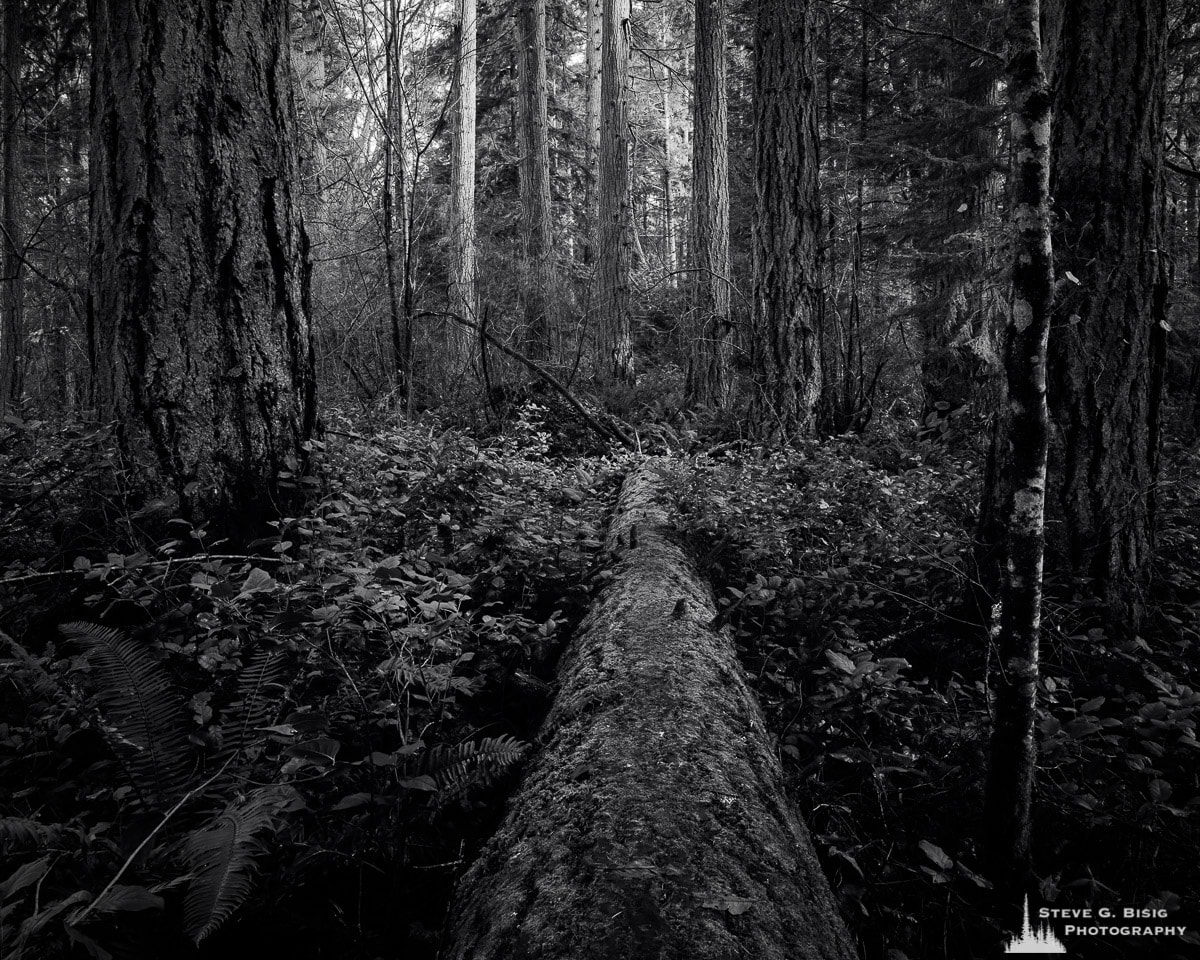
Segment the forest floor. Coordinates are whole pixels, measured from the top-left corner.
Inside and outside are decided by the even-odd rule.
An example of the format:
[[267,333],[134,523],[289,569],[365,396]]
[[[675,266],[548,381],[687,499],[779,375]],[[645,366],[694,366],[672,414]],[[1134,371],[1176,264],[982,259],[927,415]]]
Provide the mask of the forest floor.
[[[302,957],[435,956],[453,882],[495,825],[553,695],[556,657],[609,575],[600,549],[607,512],[634,454],[604,449],[546,426],[547,410],[528,404],[505,425],[475,432],[435,421],[370,426],[332,416],[304,484],[312,507],[245,544],[216,543],[161,501],[128,509],[129,479],[101,433],[29,423],[0,443],[0,797],[0,845],[0,959],[66,955],[69,941],[96,956],[214,955],[260,948]],[[989,638],[961,602],[971,583],[970,546],[982,464],[967,442],[841,439],[772,453],[739,441],[703,446],[691,433],[656,430],[658,450],[687,461],[693,481],[676,492],[679,525],[708,579],[770,724],[793,793],[863,957],[891,960],[994,955],[1018,918],[998,912],[979,852],[988,727]],[[1200,711],[1200,455],[1173,445],[1164,475],[1159,563],[1140,636],[1107,626],[1076,583],[1048,582],[1034,855],[1043,899],[1054,907],[1158,906],[1197,917],[1200,790],[1195,722]],[[1183,956],[1200,945],[1195,933],[1168,943],[1094,938],[1071,947],[1083,957]],[[223,877],[204,866],[224,843]]]

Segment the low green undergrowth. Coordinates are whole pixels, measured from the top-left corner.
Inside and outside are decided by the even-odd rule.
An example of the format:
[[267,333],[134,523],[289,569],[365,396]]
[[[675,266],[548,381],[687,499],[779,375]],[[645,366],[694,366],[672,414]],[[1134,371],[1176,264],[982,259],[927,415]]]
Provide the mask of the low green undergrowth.
[[[38,564],[38,550],[8,567],[0,587],[4,698],[0,714],[0,790],[7,798],[0,825],[5,870],[0,878],[0,958],[61,955],[70,943],[97,958],[285,951],[300,956],[374,957],[404,944],[410,956],[433,956],[453,879],[492,824],[549,701],[556,653],[586,606],[604,510],[614,489],[613,464],[601,458],[566,464],[546,457],[548,437],[535,412],[486,443],[430,425],[382,428],[366,438],[335,420],[303,478],[312,507],[248,544],[213,543],[207,531],[172,517],[166,503],[150,504],[112,531],[93,530],[89,539],[137,541],[119,552],[92,548]],[[87,516],[86,487],[58,491],[66,513]],[[45,583],[61,584],[46,605]]]
[[[801,809],[805,811],[840,903],[868,958],[991,956],[1018,918],[996,900],[982,857],[982,812],[990,723],[986,678],[993,659],[987,634],[961,601],[974,586],[970,547],[979,465],[931,446],[837,441],[780,454],[727,453],[698,459],[695,484],[679,497],[687,531],[754,679]],[[1188,466],[1177,462],[1167,501],[1157,591],[1144,636],[1130,642],[1110,639],[1078,597],[1053,580],[1048,584],[1040,729],[1041,767],[1036,796],[1035,867],[1044,900],[1057,906],[1179,906],[1200,897],[1192,856],[1200,840],[1196,721],[1198,660],[1195,656],[1197,576],[1194,515],[1200,492],[1184,481]],[[1180,944],[1098,942],[1076,946],[1089,956],[1134,956],[1139,948],[1165,955]]]

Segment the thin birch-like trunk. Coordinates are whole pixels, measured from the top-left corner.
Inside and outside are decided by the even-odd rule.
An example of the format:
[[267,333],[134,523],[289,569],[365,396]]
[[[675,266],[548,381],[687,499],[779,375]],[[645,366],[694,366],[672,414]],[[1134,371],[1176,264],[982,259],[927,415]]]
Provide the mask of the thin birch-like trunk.
[[1029,861],[1032,786],[1036,768],[1035,728],[1041,606],[1048,429],[1046,381],[1047,345],[1054,291],[1049,202],[1051,113],[1041,36],[1039,0],[1010,0],[1008,71],[1012,140],[1015,157],[1011,219],[1013,250],[1012,300],[1005,341],[1005,364],[1008,399],[1002,474],[1006,555],[996,636],[998,665],[993,679],[995,714],[987,787],[985,819],[995,872],[1002,885],[1015,890],[1022,883]]

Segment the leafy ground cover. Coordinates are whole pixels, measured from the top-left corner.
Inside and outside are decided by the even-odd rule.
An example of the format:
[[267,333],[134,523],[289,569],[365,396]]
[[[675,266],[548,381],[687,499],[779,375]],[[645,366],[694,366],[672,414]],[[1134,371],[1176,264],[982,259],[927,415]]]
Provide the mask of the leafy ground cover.
[[[725,455],[700,459],[695,486],[680,497],[688,529],[753,676],[801,808],[805,811],[844,911],[868,958],[993,956],[1017,918],[996,911],[978,841],[988,829],[981,816],[990,720],[986,678],[995,665],[988,635],[960,602],[972,586],[971,538],[980,464],[934,447],[846,441],[765,456]],[[1162,482],[1164,518],[1159,564],[1142,635],[1123,639],[1103,623],[1071,583],[1048,582],[1041,703],[1041,768],[1036,795],[1035,867],[1044,901],[1057,907],[1146,906],[1172,910],[1200,899],[1194,856],[1200,845],[1200,799],[1196,741],[1200,559],[1197,550],[1196,453],[1175,449]],[[1082,957],[1180,956],[1200,943],[1192,933],[1187,940],[1156,943],[1095,939],[1070,945]]]
[[[311,507],[240,544],[217,543],[162,502],[128,509],[129,478],[102,433],[29,425],[1,443],[0,684],[0,845],[0,957],[78,955],[129,957],[285,950],[298,956],[434,955],[453,879],[491,830],[552,696],[555,658],[603,579],[602,524],[630,455],[581,449],[542,406],[527,402],[485,437],[429,420],[406,426],[332,420],[302,484]],[[987,751],[989,638],[961,601],[971,584],[970,546],[981,463],[934,440],[834,441],[771,454],[737,440],[703,449],[697,430],[678,424],[641,433],[693,463],[695,482],[677,492],[680,524],[717,596],[778,740],[780,756],[846,915],[868,958],[990,956],[1015,918],[998,916],[978,846]],[[1057,906],[1186,905],[1200,897],[1193,856],[1200,840],[1195,726],[1200,560],[1197,455],[1172,447],[1164,474],[1159,561],[1141,636],[1120,636],[1080,599],[1079,585],[1052,581],[1047,604],[1036,847],[1043,897]],[[1137,956],[1137,944],[1092,940],[1081,956]]]
[[[433,955],[453,878],[489,828],[549,702],[555,657],[589,599],[603,512],[614,490],[618,463],[603,458],[553,465],[545,457],[549,440],[532,409],[503,435],[484,442],[429,424],[375,431],[368,439],[339,423],[314,450],[310,509],[236,549],[173,517],[167,502],[124,515],[120,464],[102,461],[77,485],[67,476],[35,506],[27,486],[9,509],[22,528],[6,530],[16,558],[4,572],[0,628],[7,632],[0,727],[0,778],[6,799],[0,833],[8,869],[0,879],[0,957],[59,955],[70,937],[95,957],[243,952],[256,946],[305,956],[374,957],[404,944],[412,955]],[[19,439],[39,451],[69,448],[81,438],[44,435]],[[48,531],[43,503],[63,529]],[[30,468],[47,474],[61,458]],[[90,464],[95,445],[77,454]]]

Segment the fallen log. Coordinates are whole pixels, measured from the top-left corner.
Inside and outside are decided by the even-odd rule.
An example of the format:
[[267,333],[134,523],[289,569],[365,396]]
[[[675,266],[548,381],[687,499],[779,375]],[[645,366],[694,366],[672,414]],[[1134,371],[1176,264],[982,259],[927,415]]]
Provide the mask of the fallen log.
[[671,529],[664,491],[676,479],[665,464],[653,461],[634,470],[625,481],[606,541],[614,560],[613,578],[583,623],[560,665],[560,690],[540,735],[543,747],[527,772],[499,830],[460,881],[448,924],[445,960],[642,960],[673,958],[693,960],[848,960],[856,955],[804,828],[785,795],[781,770],[769,743],[761,714],[726,636],[711,629],[715,614],[712,596]]

